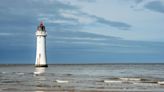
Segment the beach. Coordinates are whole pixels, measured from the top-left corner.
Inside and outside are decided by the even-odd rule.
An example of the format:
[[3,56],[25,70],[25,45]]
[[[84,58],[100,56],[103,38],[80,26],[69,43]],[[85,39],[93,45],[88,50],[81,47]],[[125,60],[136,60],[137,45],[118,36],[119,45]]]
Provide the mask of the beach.
[[35,65],[0,65],[0,92],[163,92],[164,90],[164,65],[162,64],[90,64],[66,65],[62,64],[60,65],[51,65],[50,64],[48,68],[38,68],[33,66]]

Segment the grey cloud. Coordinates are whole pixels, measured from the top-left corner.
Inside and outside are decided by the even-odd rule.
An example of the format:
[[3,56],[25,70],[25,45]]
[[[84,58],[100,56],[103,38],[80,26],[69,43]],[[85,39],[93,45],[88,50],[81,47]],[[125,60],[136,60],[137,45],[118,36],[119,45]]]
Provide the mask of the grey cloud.
[[127,4],[127,2],[132,2],[136,4],[142,3],[143,1],[147,1],[145,0],[118,0],[118,2],[123,2]]
[[[34,41],[30,41],[31,38],[34,38],[34,35],[36,27],[38,24],[38,17],[42,18],[42,17],[46,17],[50,19],[51,20],[57,20],[57,19],[61,20],[70,21],[67,23],[45,23],[45,25],[50,26],[46,29],[49,31],[49,36],[55,36],[53,37],[55,40],[55,37],[77,37],[86,38],[90,37],[92,39],[99,38],[101,39],[102,38],[110,40],[120,39],[122,38],[112,37],[106,37],[101,35],[97,35],[89,33],[83,32],[74,32],[72,31],[77,31],[84,27],[85,25],[78,23],[78,20],[76,19],[71,18],[67,18],[61,15],[60,10],[68,10],[75,11],[77,12],[76,16],[83,16],[96,19],[96,23],[104,24],[110,26],[117,28],[122,30],[129,29],[131,26],[125,23],[114,21],[107,20],[103,18],[85,13],[80,11],[80,10],[78,7],[70,5],[71,4],[66,4],[56,0],[54,0],[50,3],[49,1],[39,0],[33,0],[31,1],[27,0],[21,1],[23,0],[15,0],[12,4],[10,0],[5,0],[0,3],[0,11],[1,15],[0,20],[0,26],[2,31],[3,29],[3,33],[10,33],[14,35],[10,37],[12,37],[14,41],[18,43],[17,45],[20,45],[20,43],[24,43],[24,39],[27,39],[28,43],[25,44],[29,44]],[[5,37],[0,37],[0,38],[5,40],[6,41],[0,40],[0,41],[4,43],[4,45],[11,41],[9,38]],[[75,22],[76,23],[75,25],[68,23],[71,22]],[[11,44],[15,44],[13,43],[11,42]],[[75,38],[74,42],[76,40]]]
[[[111,51],[115,52],[119,52],[119,50],[120,48],[123,53],[125,52],[128,53],[128,52],[135,53],[148,53],[152,52],[161,53],[164,51],[164,49],[160,49],[164,46],[164,43],[162,42],[153,42],[139,41],[135,41],[125,40],[118,37],[108,36],[101,35],[89,33],[76,31],[60,31],[54,30],[53,33],[54,35],[49,36],[48,39],[48,43],[53,45],[49,46],[53,48],[55,46],[65,48],[66,47],[72,48],[76,48],[80,50],[80,48],[85,48],[87,49],[82,49],[87,51],[91,49],[97,52],[99,47],[100,51],[103,51],[107,52]],[[51,34],[50,31],[49,33]]]
[[[95,19],[96,20],[95,23],[105,24],[106,25],[117,28],[121,30],[129,30],[131,27],[131,25],[123,22],[117,21],[113,21],[105,19],[104,18],[93,15],[80,11],[80,10],[77,6],[69,5],[65,5],[69,8],[68,9],[62,8],[60,10],[66,11],[75,16],[80,17],[84,17],[92,19]],[[66,17],[62,15],[61,16],[61,12],[57,12],[53,14],[55,15],[53,16],[43,16],[43,18],[46,17],[51,20],[55,21],[56,20],[62,20],[69,21],[68,24],[70,23],[71,25],[71,22],[75,23],[77,25],[82,26],[80,27],[84,26],[86,26],[78,22],[80,20],[70,17],[71,18],[67,17]],[[70,9],[69,10],[69,11],[66,10]],[[92,0],[94,1],[96,0]]]
[[145,0],[134,0],[136,4],[143,2]]
[[[46,17],[50,19],[51,20],[64,20],[69,22],[67,23],[45,23],[45,25],[50,26],[46,29],[49,31],[50,36],[54,36],[55,34],[55,37],[60,36],[62,37],[63,35],[71,37],[79,37],[88,38],[86,37],[95,38],[104,38],[103,36],[99,35],[99,36],[94,34],[84,33],[76,33],[71,31],[77,31],[83,28],[83,27],[87,25],[79,24],[77,19],[69,18],[67,18],[61,15],[60,10],[65,10],[76,11],[77,13],[76,17],[77,16],[85,16],[91,18],[95,18],[97,23],[108,25],[116,28],[123,29],[129,29],[130,27],[129,25],[125,23],[107,20],[96,16],[81,12],[79,8],[76,6],[71,5],[68,3],[63,3],[57,0],[54,0],[50,2],[49,1],[41,0],[16,0],[13,2],[10,1],[12,0],[2,0],[0,4],[0,28],[2,33],[9,33],[13,36],[9,36],[13,38],[10,40],[7,35],[2,37],[0,37],[1,38],[0,42],[3,42],[4,45],[10,44],[14,44],[13,41],[17,42],[18,43],[14,45],[20,45],[21,43],[30,44],[34,41],[30,41],[31,38],[34,38],[34,35],[36,27],[38,24],[38,18],[42,18]],[[104,39],[117,39],[113,37],[108,37],[108,38],[104,37],[106,38]],[[24,39],[27,39],[28,43],[24,43]],[[70,22],[74,22],[76,24],[70,24]],[[60,33],[62,31],[65,33]],[[64,31],[68,31],[69,32],[64,32]],[[42,15],[44,16],[39,16]],[[53,31],[56,30],[58,31]]]
[[[36,25],[38,25],[38,20],[40,16],[38,15],[43,14],[49,15],[49,14],[53,15],[53,18],[56,19],[61,19],[71,21],[77,21],[72,19],[67,19],[61,16],[59,12],[61,9],[66,10],[75,10],[79,8],[68,4],[65,4],[57,0],[54,0],[51,2],[47,0],[46,1],[44,0],[17,0],[13,1],[9,0],[2,0],[0,4],[0,25],[1,29],[3,29],[2,31],[15,33],[19,32],[20,33],[32,33],[32,31],[34,31]],[[28,30],[30,31],[25,31]],[[8,28],[9,27],[11,28]]]
[[96,18],[98,23],[104,24],[109,26],[117,28],[122,30],[126,30],[130,29],[131,25],[128,24],[123,22],[115,21],[108,20],[100,17],[94,16],[90,16]]
[[149,10],[157,12],[164,13],[164,4],[160,1],[153,1],[148,3],[144,6],[146,9],[150,9]]
[[117,28],[121,30],[129,30],[132,26],[130,24],[123,22],[118,21],[114,21],[102,18],[103,17],[99,17],[94,15],[88,14],[84,12],[78,11],[78,14],[74,14],[77,16],[82,16],[91,18],[97,20],[94,22],[98,23],[113,27]]
[[97,22],[100,23],[114,27],[115,27],[122,30],[128,30],[131,26],[131,25],[121,22],[114,21],[106,20],[103,18],[97,17]]
[[95,0],[79,0],[77,1],[83,2],[87,2],[92,3],[97,1]]
[[[93,34],[84,32],[76,32],[81,29],[87,25],[84,25],[79,23],[77,19],[71,18],[67,18],[61,15],[60,10],[68,10],[77,12],[76,16],[83,16],[96,19],[96,23],[104,24],[110,26],[123,30],[128,29],[131,27],[129,25],[125,23],[107,20],[100,17],[81,12],[79,8],[75,6],[69,5],[71,4],[66,4],[56,0],[53,0],[51,3],[47,1],[43,0],[23,0],[25,1],[19,0],[15,0],[15,1],[11,3],[11,0],[3,0],[5,1],[1,1],[0,6],[0,28],[2,33],[11,33],[10,37],[6,35],[7,36],[2,36],[0,37],[0,41],[3,45],[4,46],[8,46],[12,45],[19,46],[24,45],[29,46],[29,44],[35,46],[34,40],[30,39],[34,39],[35,35],[34,35],[36,28],[38,24],[38,18],[42,18],[46,17],[50,19],[51,20],[62,20],[69,21],[66,23],[45,23],[46,26],[48,26],[47,28],[49,36],[48,37],[52,36],[53,39],[49,38],[52,42],[54,38],[56,42],[57,41],[67,41],[65,40],[59,39],[55,39],[55,37],[67,37],[69,38],[74,37],[78,37],[82,38],[81,42],[82,41],[87,42],[89,41],[83,40],[88,37],[92,39],[98,38],[99,39],[104,39],[113,40],[120,39],[122,38],[112,37],[107,37],[100,35]],[[78,42],[78,40],[74,39],[73,38],[72,42]],[[70,24],[70,22],[74,22],[76,24]],[[53,43],[49,45],[53,46]],[[26,42],[24,42],[25,40],[26,38]]]
[[[73,31],[62,31],[54,30],[53,32],[55,35],[56,36],[51,38],[55,39],[53,38],[58,37],[56,38],[61,37],[69,37],[67,38],[71,37],[69,38],[74,37],[86,38],[90,37],[88,38],[101,38],[106,39],[110,40],[108,39],[113,40],[117,40],[122,38],[111,36],[107,36],[101,35],[90,33],[85,32]],[[51,30],[51,32],[52,32],[52,31]]]
[[71,9],[70,10],[74,9],[72,10],[79,8],[68,4],[66,4],[62,3],[56,0],[54,0],[54,1],[50,3],[49,1],[41,0],[23,0],[25,1],[19,0],[15,0],[15,1],[11,3],[11,0],[3,0],[5,1],[1,1],[0,6],[1,7],[0,11],[1,15],[1,19],[8,20],[12,20],[16,19],[15,20],[19,19],[21,20],[23,18],[32,18],[31,21],[35,18],[36,21],[36,17],[37,18],[39,14],[53,14],[55,16],[59,16],[61,15],[57,15],[59,14],[59,10],[62,9],[67,10]]
[[57,31],[54,33],[54,37],[49,37],[48,44],[54,44],[48,47],[52,48],[56,48],[56,51],[59,52],[64,52],[64,51],[69,53],[72,50],[77,53],[82,51],[85,53],[93,52],[97,52],[118,53],[138,53],[142,54],[145,53],[149,54],[154,53],[163,53],[164,49],[162,48],[164,45],[164,43],[162,42],[153,42],[135,41],[125,40],[118,37],[106,36],[98,35],[90,33],[82,32],[71,32],[61,31]]

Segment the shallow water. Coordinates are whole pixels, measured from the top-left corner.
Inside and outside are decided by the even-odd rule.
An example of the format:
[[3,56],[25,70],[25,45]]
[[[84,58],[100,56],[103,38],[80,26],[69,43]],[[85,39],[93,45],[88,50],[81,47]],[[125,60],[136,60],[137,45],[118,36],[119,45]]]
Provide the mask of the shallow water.
[[34,65],[0,65],[0,91],[3,92],[55,92],[108,92],[123,92],[127,91],[132,92],[146,92],[156,92],[156,91],[160,92],[164,92],[164,65],[162,64],[106,64],[108,65],[102,64],[98,65],[94,64],[96,65],[51,65],[50,64],[48,68],[35,68]]

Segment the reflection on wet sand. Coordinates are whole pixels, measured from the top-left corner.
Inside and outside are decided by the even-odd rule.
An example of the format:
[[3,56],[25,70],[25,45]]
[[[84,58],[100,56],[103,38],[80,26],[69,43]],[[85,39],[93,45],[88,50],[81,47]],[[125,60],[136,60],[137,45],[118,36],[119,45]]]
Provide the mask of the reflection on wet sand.
[[45,69],[47,68],[44,67],[39,67],[35,68],[34,74],[37,75],[45,73]]
[[64,79],[64,78],[57,76],[48,76],[51,74],[47,73],[46,72],[46,68],[42,67],[38,67],[36,68],[35,69],[35,70],[33,74],[34,74],[33,77],[34,75],[35,89],[36,91],[34,92],[40,92],[55,91],[53,90],[57,91],[68,90],[72,90],[72,86],[70,89],[69,83],[68,85],[69,81]]
[[42,67],[38,67],[36,68],[35,69],[34,73],[34,77],[36,80],[35,79],[36,87],[36,91],[34,92],[44,92],[46,91],[42,91],[46,89],[46,87],[45,82],[46,78],[44,74],[46,70],[46,68]]

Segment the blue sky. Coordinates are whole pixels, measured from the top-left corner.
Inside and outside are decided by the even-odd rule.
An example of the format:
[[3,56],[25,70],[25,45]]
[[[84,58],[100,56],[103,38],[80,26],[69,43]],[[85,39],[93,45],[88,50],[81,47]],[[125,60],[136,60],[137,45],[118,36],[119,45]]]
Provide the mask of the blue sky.
[[164,63],[164,8],[164,0],[14,0],[14,2],[11,0],[1,0],[0,7],[0,63],[4,63],[8,64],[19,63],[23,64],[26,63],[32,64],[35,63],[35,59],[36,39],[35,34],[36,28],[39,24],[40,21],[44,21],[45,26],[48,33],[47,40],[47,51],[48,63],[114,63]]

